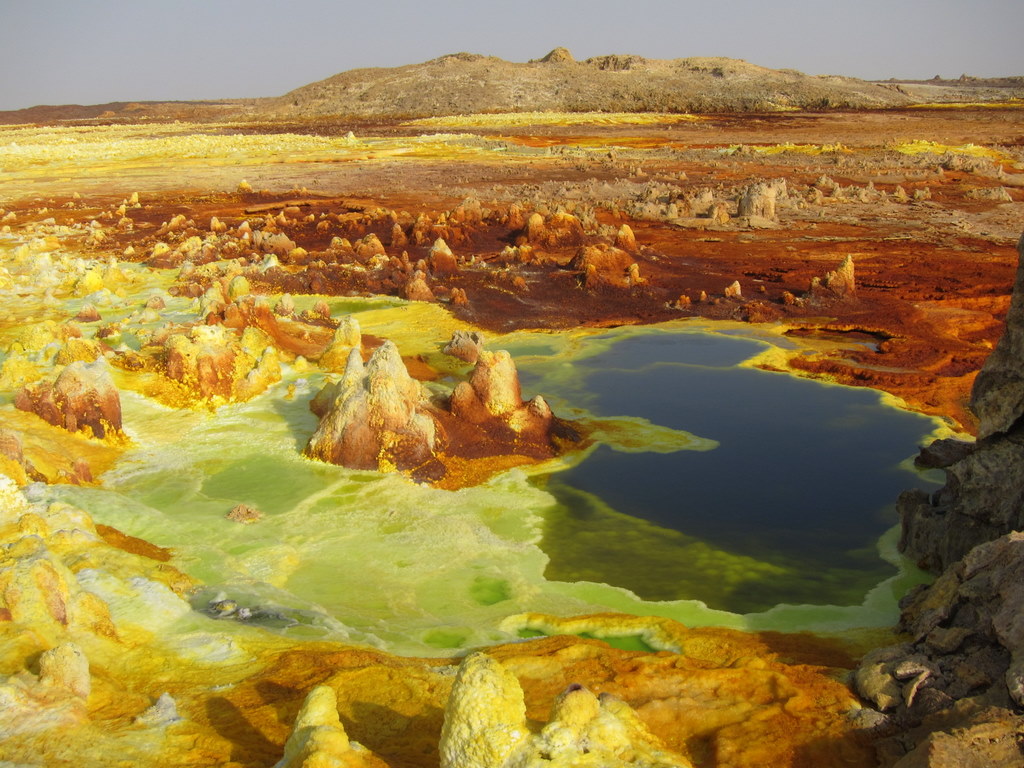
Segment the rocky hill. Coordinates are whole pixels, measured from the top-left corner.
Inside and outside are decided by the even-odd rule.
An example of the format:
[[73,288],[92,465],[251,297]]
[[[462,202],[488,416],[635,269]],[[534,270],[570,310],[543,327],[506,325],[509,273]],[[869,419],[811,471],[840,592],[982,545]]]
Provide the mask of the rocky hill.
[[902,106],[916,101],[896,84],[878,84],[847,77],[807,75],[794,70],[775,70],[728,58],[690,58],[658,60],[629,55],[611,55],[576,61],[566,49],[559,47],[541,59],[522,64],[470,53],[448,55],[423,63],[394,68],[354,69],[299,88],[275,99],[268,99],[257,108],[260,116],[283,117],[343,115],[355,117],[415,117],[476,113],[528,111],[648,111],[691,112],[775,111],[783,109],[878,108]]
[[1024,77],[1014,77],[982,80],[965,76],[955,80],[873,82],[833,75],[808,75],[792,69],[770,69],[732,58],[698,57],[663,60],[616,54],[576,61],[566,48],[556,48],[541,59],[520,63],[472,53],[454,53],[422,63],[392,68],[364,68],[347,71],[295,89],[280,97],[181,102],[119,102],[89,106],[74,105],[42,106],[0,113],[0,124],[47,123],[70,120],[115,121],[147,119],[202,121],[245,120],[288,120],[335,117],[363,119],[413,118],[480,113],[531,112],[771,112],[787,110],[864,109],[889,108],[936,102],[998,102],[1024,98]]

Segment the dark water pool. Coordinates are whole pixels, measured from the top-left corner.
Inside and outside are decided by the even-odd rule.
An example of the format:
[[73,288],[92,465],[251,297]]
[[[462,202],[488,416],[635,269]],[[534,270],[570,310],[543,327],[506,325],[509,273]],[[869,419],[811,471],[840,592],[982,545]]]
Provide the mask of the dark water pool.
[[904,463],[935,428],[931,419],[882,405],[877,392],[824,384],[735,365],[762,348],[756,341],[682,333],[654,332],[620,339],[608,350],[575,364],[595,414],[635,416],[718,441],[719,447],[708,452],[621,453],[602,446],[577,467],[548,477],[547,486],[559,503],[548,517],[543,546],[550,559],[548,578],[599,581],[629,588],[645,599],[701,599],[713,607],[742,612],[761,611],[779,603],[858,604],[870,588],[896,571],[877,554],[878,537],[897,522],[892,505],[901,490],[930,484]]

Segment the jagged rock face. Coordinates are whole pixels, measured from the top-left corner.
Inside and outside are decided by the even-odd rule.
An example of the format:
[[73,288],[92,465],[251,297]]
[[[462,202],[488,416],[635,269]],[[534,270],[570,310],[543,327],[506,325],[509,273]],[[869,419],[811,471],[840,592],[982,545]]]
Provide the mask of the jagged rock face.
[[72,432],[82,431],[97,438],[120,434],[122,430],[120,396],[104,360],[98,360],[91,363],[77,361],[69,364],[53,382],[44,382],[26,387],[18,393],[14,403],[17,408],[35,413],[48,422]]
[[971,406],[979,421],[978,439],[983,439],[995,434],[1009,432],[1019,421],[1024,411],[1024,235],[1017,244],[1021,261],[1018,267],[1011,304],[1006,320],[1006,330],[975,381],[971,399]]
[[981,421],[976,449],[946,467],[947,483],[939,492],[930,496],[919,491],[902,494],[898,503],[902,526],[901,549],[927,569],[939,572],[965,555],[975,546],[1012,531],[1024,529],[1024,398],[1024,241],[1023,237],[1017,249],[1022,253],[1004,335],[978,375],[972,395],[971,406]]
[[[910,636],[910,642],[873,651],[864,658],[854,680],[858,693],[882,711],[892,711],[897,723],[910,728],[924,722],[924,733],[936,727],[949,730],[956,723],[954,734],[933,733],[898,766],[942,766],[963,764],[958,762],[934,762],[936,743],[943,743],[950,756],[960,754],[967,745],[962,739],[964,713],[976,720],[972,725],[986,723],[987,743],[1005,742],[1004,748],[993,753],[992,766],[1018,766],[1024,761],[1024,752],[1017,736],[1024,725],[1024,718],[1016,717],[1006,709],[1024,705],[1024,583],[1024,533],[1012,533],[974,548],[966,557],[947,569],[933,585],[920,588],[904,600],[899,629]],[[982,712],[975,706],[959,706],[957,715],[949,714],[957,701],[970,699],[1003,706]]]
[[[1024,535],[1018,531],[1024,527],[1024,424],[1020,418],[1024,409],[1024,237],[1018,247],[1021,257],[1005,334],[977,378],[971,404],[982,423],[976,445],[946,442],[925,455],[931,465],[945,466],[947,485],[931,496],[920,491],[904,493],[897,504],[902,523],[901,549],[924,567],[942,574],[935,582],[903,598],[900,628],[912,637],[909,643],[874,651],[863,660],[855,678],[859,693],[882,710],[894,710],[896,723],[903,729],[915,728],[920,744],[895,764],[902,768],[933,767],[971,764],[1008,767],[1024,764],[1020,735],[1024,730],[1024,720],[1010,710],[1024,707]],[[962,699],[983,702],[988,708],[966,704]],[[896,756],[907,746],[895,744]]]
[[374,352],[364,367],[358,350],[352,349],[344,375],[339,382],[325,387],[310,406],[323,413],[320,423],[303,452],[308,457],[357,469],[409,469],[429,459],[434,449],[436,430],[434,420],[426,410],[421,385],[410,377],[395,345],[388,340]]

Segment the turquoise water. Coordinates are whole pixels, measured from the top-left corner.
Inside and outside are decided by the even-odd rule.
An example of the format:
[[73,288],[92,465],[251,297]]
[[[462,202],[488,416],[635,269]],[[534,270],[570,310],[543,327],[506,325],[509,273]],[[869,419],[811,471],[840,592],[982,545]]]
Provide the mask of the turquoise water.
[[[167,409],[134,394],[123,395],[124,425],[137,447],[102,478],[103,488],[52,487],[44,493],[78,504],[101,522],[175,551],[174,564],[205,584],[192,598],[198,611],[227,598],[252,611],[252,621],[298,637],[332,638],[379,646],[401,653],[444,653],[518,638],[517,615],[531,611],[566,616],[606,611],[666,616],[690,625],[713,624],[742,628],[827,630],[892,624],[898,598],[919,576],[894,554],[890,505],[899,490],[918,482],[915,474],[897,466],[934,427],[934,422],[880,405],[878,395],[735,366],[766,347],[763,341],[690,332],[634,329],[587,337],[521,333],[488,342],[514,351],[527,393],[542,392],[559,414],[571,417],[624,417],[592,453],[559,460],[530,473],[513,469],[478,487],[451,492],[418,485],[401,476],[350,470],[303,459],[299,452],[316,425],[307,404],[324,380],[322,374],[287,370],[282,382],[251,402],[220,407],[215,414]],[[249,526],[224,518],[238,502],[257,507],[264,517]],[[384,311],[362,325],[367,333],[382,332],[374,323],[399,322]]]

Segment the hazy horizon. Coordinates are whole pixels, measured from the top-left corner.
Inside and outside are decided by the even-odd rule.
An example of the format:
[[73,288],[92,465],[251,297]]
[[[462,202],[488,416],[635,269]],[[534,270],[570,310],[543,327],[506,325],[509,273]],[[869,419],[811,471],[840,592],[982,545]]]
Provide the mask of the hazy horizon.
[[742,59],[757,65],[875,80],[1006,76],[1024,75],[1024,60],[1019,53],[1019,31],[1024,28],[1024,4],[1017,0],[907,0],[897,5],[877,0],[854,3],[805,0],[778,0],[773,4],[736,0],[731,4],[687,1],[636,0],[625,17],[619,4],[608,1],[522,0],[513,8],[463,0],[412,3],[384,0],[358,8],[327,0],[310,0],[288,9],[262,0],[183,0],[171,3],[160,0],[41,0],[31,3],[0,0],[7,38],[0,50],[0,111],[50,105],[143,101],[186,101],[275,96],[350,69],[410,65],[462,50],[524,63],[562,45],[580,59],[609,54],[633,54],[658,59],[711,55]]

